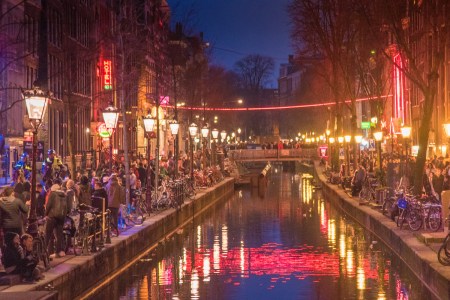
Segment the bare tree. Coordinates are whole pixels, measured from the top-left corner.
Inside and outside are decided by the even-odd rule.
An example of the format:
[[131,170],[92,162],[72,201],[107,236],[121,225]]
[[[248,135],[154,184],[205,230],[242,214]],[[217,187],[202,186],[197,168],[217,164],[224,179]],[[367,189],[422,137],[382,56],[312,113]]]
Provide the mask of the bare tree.
[[[421,109],[420,123],[418,133],[419,151],[417,156],[414,177],[414,183],[415,193],[420,193],[422,189],[422,178],[427,152],[429,135],[433,113],[435,109],[435,102],[438,91],[438,83],[444,60],[446,47],[448,43],[448,29],[450,25],[450,6],[448,1],[440,0],[411,2],[407,1],[392,1],[386,0],[370,1],[363,1],[365,18],[374,32],[382,30],[386,37],[378,42],[378,51],[386,56],[409,80],[414,88],[422,94],[423,101],[412,105],[418,105]],[[400,55],[402,63],[395,62],[392,58],[394,52]],[[426,41],[426,52],[417,52],[422,49],[418,45],[424,45]]]
[[245,57],[241,59],[235,63],[235,70],[239,75],[242,81],[242,88],[250,91],[254,93],[258,93],[264,86],[269,78],[272,74],[274,69],[274,60],[270,57],[263,56],[258,54],[253,54]]

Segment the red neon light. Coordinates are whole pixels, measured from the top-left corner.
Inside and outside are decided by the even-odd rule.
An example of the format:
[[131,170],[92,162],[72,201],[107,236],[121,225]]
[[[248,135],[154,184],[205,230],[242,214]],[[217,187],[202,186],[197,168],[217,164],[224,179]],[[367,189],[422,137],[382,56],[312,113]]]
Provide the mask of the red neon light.
[[[213,107],[191,107],[179,106],[178,109],[188,110],[209,111],[257,111],[276,110],[297,109],[308,108],[330,106],[337,104],[334,102],[327,102],[323,103],[318,103],[297,105],[285,106],[256,107],[245,107],[235,108]],[[393,95],[385,95],[375,98],[371,97],[361,98],[356,99],[356,102],[361,102],[365,101],[376,100],[380,98],[387,98]],[[174,106],[170,105],[165,105],[165,107],[174,108]],[[345,100],[344,103],[351,103],[351,100]]]
[[405,105],[404,103],[405,99],[404,95],[405,85],[405,76],[402,71],[404,67],[402,58],[400,54],[394,55],[394,71],[393,69],[394,74],[393,79],[394,77],[394,118],[400,118],[405,123]]
[[111,60],[105,60],[103,61],[104,75],[104,89],[107,90],[112,89],[112,80],[111,76],[112,70],[111,72],[112,65]]

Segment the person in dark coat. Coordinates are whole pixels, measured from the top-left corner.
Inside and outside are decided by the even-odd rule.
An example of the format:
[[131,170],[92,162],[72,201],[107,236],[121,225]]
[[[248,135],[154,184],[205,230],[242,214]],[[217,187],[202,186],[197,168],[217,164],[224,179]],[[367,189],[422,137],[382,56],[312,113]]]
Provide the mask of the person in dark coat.
[[2,263],[4,267],[7,274],[21,274],[22,270],[22,260],[24,256],[23,250],[20,244],[20,237],[17,233],[9,231],[5,233],[4,238],[5,242],[5,246],[2,250]]
[[38,217],[44,217],[45,215],[45,202],[46,192],[43,187],[42,184],[37,184],[36,186],[36,190],[37,198],[36,196],[37,202],[36,213]]
[[106,191],[103,187],[101,183],[102,182],[96,181],[94,184],[94,190],[92,196],[105,199],[105,210],[108,209],[108,195]]
[[92,193],[88,177],[86,176],[82,176],[78,185],[79,189],[79,200],[78,198],[79,204],[85,204],[92,207],[91,194]]
[[[63,250],[63,227],[66,215],[69,213],[69,207],[66,196],[60,185],[55,184],[51,187],[51,191],[46,207],[46,211],[45,213],[47,218],[46,231],[46,242],[49,247],[50,248],[50,241],[55,230],[56,242],[56,256],[61,257],[65,256],[65,252]],[[51,253],[52,249],[49,249],[49,253]]]
[[144,167],[142,162],[140,162],[138,166],[139,179],[141,182],[142,186],[146,186],[147,178],[147,172],[145,168]]
[[4,197],[0,198],[0,224],[2,229],[4,233],[9,232],[14,232],[21,235],[23,231],[23,224],[22,213],[26,215],[29,210],[30,200],[26,203],[19,199],[14,196],[12,187],[6,187],[3,193]]
[[120,206],[124,199],[122,199],[122,195],[123,195],[122,191],[123,187],[119,184],[118,180],[117,175],[113,173],[110,178],[106,188],[108,199],[108,207],[111,212],[111,215],[113,220],[113,224],[118,228],[118,214]]

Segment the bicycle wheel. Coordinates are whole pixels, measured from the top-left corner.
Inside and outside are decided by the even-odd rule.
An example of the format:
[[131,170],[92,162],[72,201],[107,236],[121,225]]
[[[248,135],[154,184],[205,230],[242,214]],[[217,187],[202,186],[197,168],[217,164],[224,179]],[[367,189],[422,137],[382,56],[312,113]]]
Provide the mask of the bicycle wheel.
[[134,223],[134,224],[139,225],[141,225],[145,220],[144,214],[142,212],[139,206],[137,207],[136,207],[134,211],[130,216]]
[[399,215],[398,214],[396,225],[397,223],[397,227],[402,228],[404,221],[405,223],[405,218],[407,213],[406,209],[401,209]]
[[441,208],[439,207],[430,207],[428,214],[428,227],[433,231],[437,231],[441,228],[442,222]]
[[359,195],[360,200],[368,201],[369,199],[369,189],[368,191],[367,187],[363,186],[359,194]]
[[45,244],[42,239],[42,238],[39,237],[33,240],[33,250],[36,255],[38,258],[38,259],[42,261],[46,270],[48,270],[50,267],[50,260],[47,249],[45,248]]
[[392,207],[394,203],[395,202],[391,199],[385,199],[385,200],[382,207],[382,214],[384,215],[388,215],[391,211]]
[[438,260],[441,264],[446,266],[450,266],[450,247],[449,242],[450,236],[448,235],[447,235],[442,244],[438,252]]
[[420,210],[416,209],[411,209],[408,214],[407,221],[409,226],[411,230],[415,231],[419,230],[422,226],[423,222],[422,213]]

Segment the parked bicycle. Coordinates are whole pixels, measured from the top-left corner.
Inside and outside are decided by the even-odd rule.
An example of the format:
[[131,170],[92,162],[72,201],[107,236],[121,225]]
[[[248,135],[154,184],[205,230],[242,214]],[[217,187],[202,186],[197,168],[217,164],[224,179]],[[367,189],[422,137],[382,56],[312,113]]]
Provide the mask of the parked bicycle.
[[33,237],[33,251],[37,258],[43,263],[45,270],[48,270],[50,267],[50,256],[48,252],[47,244],[45,240],[45,225],[46,221],[45,218],[41,218],[37,219],[35,224],[29,224],[32,225],[37,225],[38,230],[36,236]]
[[450,231],[446,236],[442,244],[439,249],[437,254],[438,258],[438,260],[441,264],[446,266],[450,266]]
[[360,200],[365,202],[372,203],[376,201],[376,193],[375,188],[379,186],[377,179],[371,178],[370,179],[367,175],[365,179],[361,190],[359,193],[359,198]]

